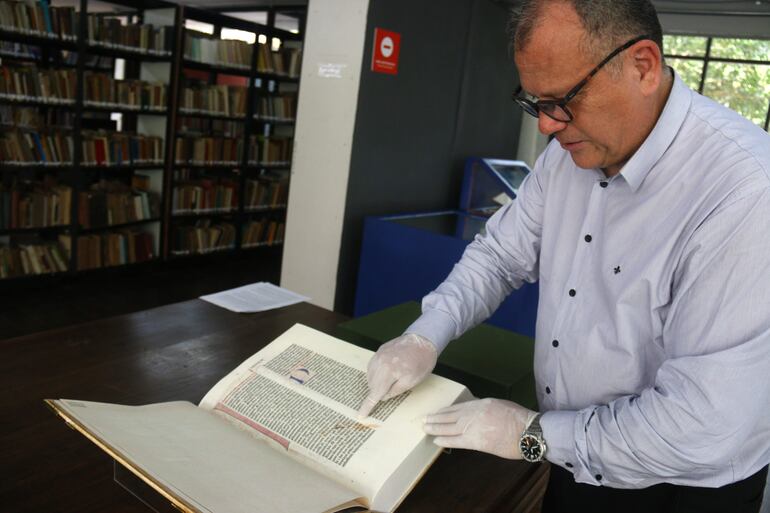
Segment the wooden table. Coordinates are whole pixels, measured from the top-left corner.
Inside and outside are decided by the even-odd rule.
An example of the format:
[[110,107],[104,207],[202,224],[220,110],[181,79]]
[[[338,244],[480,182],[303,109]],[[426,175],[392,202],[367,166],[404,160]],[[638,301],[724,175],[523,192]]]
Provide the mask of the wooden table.
[[[305,303],[257,314],[235,314],[197,299],[132,314],[11,339],[0,341],[0,511],[5,513],[28,512],[112,512],[147,513],[148,509],[113,481],[112,460],[83,437],[71,430],[44,406],[43,398],[70,398],[136,405],[175,400],[199,401],[208,389],[238,364],[298,322],[338,337],[335,327],[347,317]],[[545,466],[514,462],[471,451],[458,451],[442,455],[397,512],[529,512],[540,495],[546,474]]]

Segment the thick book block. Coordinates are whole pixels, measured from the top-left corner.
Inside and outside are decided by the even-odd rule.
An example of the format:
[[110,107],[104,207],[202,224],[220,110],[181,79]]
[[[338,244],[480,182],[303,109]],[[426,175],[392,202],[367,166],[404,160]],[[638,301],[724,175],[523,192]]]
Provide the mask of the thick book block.
[[[451,343],[441,354],[435,373],[463,384],[477,397],[494,397],[512,400],[529,408],[537,409],[533,370],[534,342],[532,338],[486,324],[481,324]],[[408,302],[342,323],[338,327],[338,336],[352,343],[374,351],[383,343],[400,335],[422,313],[418,302]]]
[[366,366],[373,353],[301,325],[296,325],[242,363],[210,389],[198,405],[180,401],[133,406],[78,400],[46,400],[46,404],[70,425],[178,509],[190,513],[333,513],[360,511],[393,513],[442,451],[423,430],[423,417],[434,410],[470,399],[468,388],[432,374],[416,388],[378,405],[365,420],[358,417],[358,412],[367,395]]

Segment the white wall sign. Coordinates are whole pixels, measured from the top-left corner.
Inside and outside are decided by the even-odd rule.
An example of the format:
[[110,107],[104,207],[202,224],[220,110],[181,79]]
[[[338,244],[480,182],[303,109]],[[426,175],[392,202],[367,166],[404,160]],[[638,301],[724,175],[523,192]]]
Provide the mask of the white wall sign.
[[335,78],[339,79],[343,78],[343,72],[346,67],[347,69],[347,64],[337,63],[318,63],[318,76],[322,78]]

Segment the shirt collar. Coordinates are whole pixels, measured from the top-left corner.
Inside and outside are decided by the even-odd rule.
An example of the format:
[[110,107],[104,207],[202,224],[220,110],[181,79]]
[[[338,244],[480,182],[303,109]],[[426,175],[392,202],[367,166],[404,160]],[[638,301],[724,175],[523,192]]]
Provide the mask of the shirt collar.
[[666,103],[657,122],[652,130],[640,147],[624,166],[620,173],[629,185],[632,191],[636,192],[652,168],[668,148],[680,129],[689,110],[692,98],[692,92],[682,81],[674,69],[670,68],[675,79]]

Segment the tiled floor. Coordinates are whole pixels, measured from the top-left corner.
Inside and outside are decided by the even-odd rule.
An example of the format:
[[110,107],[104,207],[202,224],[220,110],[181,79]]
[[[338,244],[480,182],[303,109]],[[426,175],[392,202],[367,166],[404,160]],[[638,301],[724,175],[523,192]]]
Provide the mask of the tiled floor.
[[280,248],[261,248],[241,255],[198,257],[159,264],[153,264],[118,270],[102,270],[79,275],[0,283],[0,340],[101,318],[147,309],[166,304],[192,299],[202,295],[258,281],[269,281],[277,284],[280,276]]

